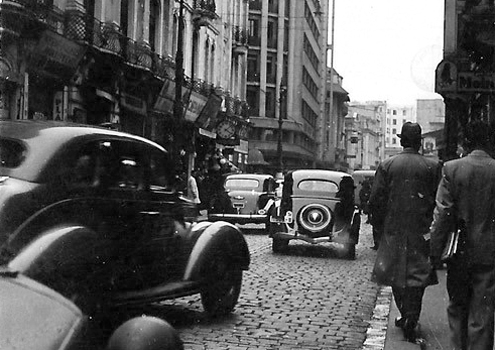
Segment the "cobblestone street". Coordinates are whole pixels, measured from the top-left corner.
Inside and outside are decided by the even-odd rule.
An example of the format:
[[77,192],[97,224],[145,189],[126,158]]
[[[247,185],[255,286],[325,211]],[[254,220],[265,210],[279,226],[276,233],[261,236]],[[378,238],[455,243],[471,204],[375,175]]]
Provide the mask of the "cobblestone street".
[[371,272],[376,252],[370,249],[372,245],[371,229],[369,225],[362,223],[360,241],[357,247],[357,259],[353,261],[345,260],[340,257],[341,248],[333,244],[311,245],[295,241],[290,242],[288,251],[284,254],[273,254],[271,250],[271,241],[262,230],[245,229],[244,232],[250,248],[252,261],[250,270],[244,273],[243,287],[238,305],[231,316],[221,319],[209,319],[203,311],[199,295],[170,301],[157,308],[161,316],[170,322],[178,329],[187,349],[361,349],[368,329],[379,290],[378,286],[370,281]]

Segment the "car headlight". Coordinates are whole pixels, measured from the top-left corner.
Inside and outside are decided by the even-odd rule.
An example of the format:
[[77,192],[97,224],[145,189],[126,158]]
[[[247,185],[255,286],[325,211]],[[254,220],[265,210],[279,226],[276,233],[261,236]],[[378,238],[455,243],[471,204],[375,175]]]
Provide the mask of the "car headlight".
[[332,215],[328,207],[320,204],[312,204],[308,205],[301,210],[299,214],[299,222],[303,228],[312,232],[320,231],[328,227],[332,218]]

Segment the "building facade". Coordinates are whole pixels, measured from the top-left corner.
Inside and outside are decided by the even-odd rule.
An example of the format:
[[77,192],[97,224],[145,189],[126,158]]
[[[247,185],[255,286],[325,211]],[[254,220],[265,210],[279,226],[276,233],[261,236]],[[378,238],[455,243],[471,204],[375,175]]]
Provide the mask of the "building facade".
[[442,99],[418,99],[416,102],[416,121],[421,125],[423,133],[427,133],[438,130],[443,129],[444,125],[445,117],[445,105]]
[[[336,70],[329,68],[327,74],[327,86],[325,99],[324,128],[321,137],[321,155],[318,156],[317,166],[321,168],[347,171],[349,167],[346,157],[345,121],[345,117],[348,113],[348,107],[349,95],[347,91],[342,87],[343,79]],[[332,102],[330,96],[332,93]]]
[[396,135],[401,133],[401,129],[403,124],[408,121],[412,122],[416,122],[416,112],[414,106],[400,105],[391,105],[391,104],[387,106],[386,113],[385,136],[385,157],[388,157],[398,153],[403,149],[400,143],[400,138]]
[[435,91],[444,97],[445,107],[445,127],[444,131],[445,151],[442,155],[443,161],[457,157],[457,151],[465,125],[471,119],[481,119],[491,123],[495,121],[495,49],[495,38],[493,27],[495,20],[495,5],[493,0],[482,0],[478,1],[464,0],[445,0],[444,41],[443,60],[437,65]]
[[385,120],[386,111],[388,107],[386,101],[371,101],[364,103],[351,102],[349,106],[349,111],[345,119],[345,138],[346,158],[349,165],[349,170],[366,169],[375,169],[384,158],[385,154],[384,140]]
[[[182,0],[47,0],[41,1],[16,0],[0,2],[1,29],[0,34],[0,119],[34,119],[61,120],[110,127],[150,138],[170,149],[177,149],[188,156],[186,162],[194,165],[195,156],[220,148],[232,148],[232,160],[244,164],[247,160],[247,105],[245,99],[247,48],[247,26],[248,0]],[[217,128],[225,120],[230,132],[218,137]]]
[[249,43],[246,98],[250,107],[249,115],[252,126],[249,139],[249,148],[260,151],[267,163],[264,170],[272,173],[295,168],[314,167],[322,157],[327,145],[322,144],[326,136],[325,99],[326,91],[328,24],[328,5],[326,1],[312,0],[249,0]]

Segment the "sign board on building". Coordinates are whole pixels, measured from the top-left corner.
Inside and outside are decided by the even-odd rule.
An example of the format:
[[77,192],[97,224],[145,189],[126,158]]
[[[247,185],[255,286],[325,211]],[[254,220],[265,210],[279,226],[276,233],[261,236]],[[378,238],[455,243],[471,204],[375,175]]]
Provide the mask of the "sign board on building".
[[43,33],[39,41],[31,54],[30,65],[36,69],[52,75],[56,75],[60,77],[71,77],[75,72],[86,50],[86,47],[78,44],[73,41],[69,40],[58,34],[49,30],[45,30]]
[[456,65],[448,60],[444,60],[437,66],[436,73],[436,92],[441,93],[455,92],[459,93],[466,92],[480,93],[485,92],[495,92],[495,72],[485,72],[481,73],[473,72],[466,72],[458,71]]

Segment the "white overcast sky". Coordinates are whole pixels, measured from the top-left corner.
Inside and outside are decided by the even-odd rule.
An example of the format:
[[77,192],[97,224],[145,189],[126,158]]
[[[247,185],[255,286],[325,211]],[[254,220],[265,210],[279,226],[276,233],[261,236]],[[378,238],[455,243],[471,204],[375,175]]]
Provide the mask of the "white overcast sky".
[[[335,0],[334,55],[334,67],[343,78],[343,86],[349,94],[351,101],[385,100],[391,104],[415,105],[416,99],[443,98],[434,92],[434,74],[435,68],[442,58],[443,42],[444,0]],[[330,17],[329,41],[331,44],[331,19]],[[332,0],[328,0],[331,12]],[[330,67],[330,50],[328,64]]]

